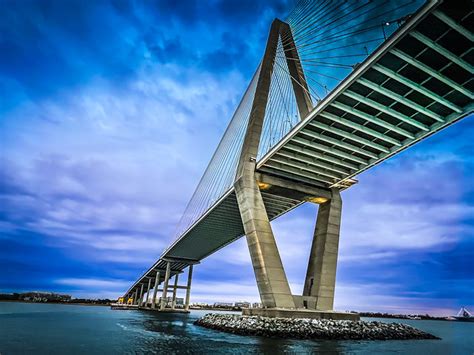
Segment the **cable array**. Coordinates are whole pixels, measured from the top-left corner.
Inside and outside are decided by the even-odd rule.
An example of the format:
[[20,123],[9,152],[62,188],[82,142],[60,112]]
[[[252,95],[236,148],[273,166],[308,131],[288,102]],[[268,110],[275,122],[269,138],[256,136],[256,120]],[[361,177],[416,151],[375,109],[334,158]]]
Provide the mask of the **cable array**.
[[288,36],[282,38],[283,43],[292,45],[297,49],[306,79],[313,101],[316,105],[353,70],[397,29],[406,19],[407,15],[415,11],[423,2],[422,0],[403,0],[399,1],[381,0],[323,0],[319,1],[309,0],[300,0],[286,19],[291,28],[294,41]]
[[260,70],[260,65],[256,71],[228,126],[197,187],[188,204],[176,230],[176,236],[180,236],[196,221],[233,185],[237,167],[254,97]]
[[281,140],[284,135],[288,132],[300,121],[300,117],[293,88],[292,79],[290,75],[281,38],[280,38],[277,46],[267,104],[258,153],[257,160],[267,153],[273,146]]

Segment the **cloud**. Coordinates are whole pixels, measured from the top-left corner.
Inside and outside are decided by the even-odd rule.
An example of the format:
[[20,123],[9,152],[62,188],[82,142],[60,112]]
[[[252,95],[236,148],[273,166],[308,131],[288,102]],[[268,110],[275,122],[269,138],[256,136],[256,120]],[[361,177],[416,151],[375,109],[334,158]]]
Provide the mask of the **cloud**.
[[403,285],[385,283],[349,284],[338,284],[336,291],[336,301],[335,307],[341,310],[374,311],[391,313],[396,314],[423,314],[428,313],[432,315],[444,316],[452,314],[455,312],[457,305],[454,298],[444,298],[436,297],[428,292],[420,292],[408,294],[399,292]]
[[378,261],[392,259],[398,256],[399,254],[395,252],[391,251],[385,251],[383,252],[371,252],[370,254],[364,253],[359,254],[353,253],[349,255],[341,255],[338,259],[338,263],[345,262],[351,263],[355,261],[361,263],[373,263],[374,261]]
[[66,287],[69,291],[67,292],[73,292],[73,298],[80,298],[103,299],[107,298],[112,299],[117,299],[123,295],[124,290],[128,289],[129,285],[133,281],[129,280],[105,279],[81,278],[66,278],[54,280],[55,287]]
[[[28,225],[46,233],[73,225],[75,230],[108,229],[136,229],[138,225],[141,231],[164,230],[169,234],[194,186],[188,181],[197,180],[206,163],[202,156],[210,156],[224,127],[225,121],[203,130],[199,127],[215,121],[217,117],[225,116],[229,117],[236,93],[234,88],[227,90],[220,89],[221,84],[209,78],[196,77],[193,83],[181,84],[163,76],[158,70],[131,81],[127,93],[113,92],[107,87],[101,89],[96,86],[79,94],[64,95],[60,103],[53,101],[40,102],[12,114],[7,133],[8,139],[12,142],[7,149],[12,152],[3,162],[6,185],[5,201],[11,205],[7,212],[17,214],[24,208],[30,216],[33,208],[38,217]],[[32,125],[27,128],[28,142],[22,141],[25,123],[20,117],[28,117]],[[214,141],[214,144],[194,146],[192,137],[198,137],[205,142]],[[159,207],[156,201],[167,201],[166,209]],[[236,74],[230,74],[234,82],[243,80]],[[217,97],[220,105],[209,104]],[[22,163],[13,163],[12,158]],[[45,115],[49,120],[42,120]]]
[[193,285],[192,296],[192,302],[228,302],[243,301],[256,302],[260,302],[256,285],[252,283],[241,283],[237,284],[232,282],[218,281],[204,281],[204,280]]
[[99,288],[111,290],[117,289],[120,290],[128,286],[129,284],[130,280],[115,280],[93,279],[69,278],[64,279],[60,279],[56,280],[56,284],[65,285],[76,287]]
[[[216,73],[210,65],[212,55],[225,59],[226,53],[218,50],[224,47],[243,56],[242,60],[225,61],[229,67],[220,66],[220,71],[238,70],[250,74],[255,68],[263,49],[264,38],[259,38],[273,18],[286,12],[289,5],[284,2],[273,2],[255,1],[242,3],[235,1],[213,1],[205,6],[193,1],[180,2],[168,1],[146,3],[105,0],[88,2],[73,0],[66,3],[55,1],[9,3],[0,14],[0,31],[2,35],[0,50],[4,54],[0,59],[0,83],[9,93],[0,107],[0,111],[12,109],[25,101],[57,95],[66,87],[78,88],[99,77],[105,77],[119,85],[121,81],[136,74],[141,67],[155,64],[155,61],[176,64]],[[231,31],[235,33],[232,41],[226,41],[226,35]],[[235,48],[241,48],[244,43],[249,44],[247,50],[237,52]]]
[[[188,200],[239,99],[241,86],[246,82],[239,72],[233,72],[219,79],[191,68],[165,67],[158,64],[140,70],[117,88],[113,81],[99,79],[79,88],[70,88],[59,95],[27,102],[6,114],[1,122],[3,146],[0,161],[0,204],[2,256],[8,269],[14,268],[15,272],[4,275],[2,283],[4,290],[27,289],[35,284],[19,274],[35,272],[39,289],[58,287],[50,278],[63,273],[59,269],[62,262],[72,267],[62,269],[66,275],[83,277],[93,272],[95,276],[127,275],[131,280],[148,268],[174,238],[174,230]],[[85,285],[83,290],[75,289],[78,294],[107,293]],[[35,253],[39,257],[20,261],[24,252]],[[58,263],[48,260],[52,253]],[[195,145],[197,137],[204,144]],[[225,85],[229,81],[233,82],[232,86]]]

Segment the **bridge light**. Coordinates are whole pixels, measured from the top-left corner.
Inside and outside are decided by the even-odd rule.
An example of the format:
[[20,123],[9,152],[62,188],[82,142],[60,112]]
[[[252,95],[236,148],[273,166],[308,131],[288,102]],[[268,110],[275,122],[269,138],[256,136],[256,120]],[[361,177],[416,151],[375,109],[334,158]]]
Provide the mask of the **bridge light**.
[[268,190],[271,186],[270,184],[262,182],[258,182],[259,189],[262,190]]
[[328,201],[328,199],[324,197],[310,197],[306,199],[306,201],[318,204],[320,204],[324,203]]

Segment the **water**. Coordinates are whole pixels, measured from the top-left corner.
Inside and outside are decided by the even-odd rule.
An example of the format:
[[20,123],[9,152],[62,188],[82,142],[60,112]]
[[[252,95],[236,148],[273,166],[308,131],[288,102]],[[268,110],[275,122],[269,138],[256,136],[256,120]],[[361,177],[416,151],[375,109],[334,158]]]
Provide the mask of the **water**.
[[206,329],[193,325],[193,321],[209,311],[194,311],[190,314],[161,314],[148,312],[112,310],[108,307],[43,304],[9,303],[0,303],[0,355],[17,354],[121,354],[144,353],[167,354],[180,353],[215,354],[228,353],[239,354],[288,352],[293,353],[360,354],[374,353],[441,354],[474,354],[474,323],[462,323],[456,322],[403,320],[403,322],[439,336],[443,340],[383,341],[320,341],[294,340],[239,336]]

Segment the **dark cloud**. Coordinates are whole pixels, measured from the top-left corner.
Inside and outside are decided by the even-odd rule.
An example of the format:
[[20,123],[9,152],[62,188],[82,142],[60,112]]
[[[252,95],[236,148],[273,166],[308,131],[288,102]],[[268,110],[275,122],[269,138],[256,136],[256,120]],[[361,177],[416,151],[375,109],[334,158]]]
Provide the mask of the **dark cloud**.
[[153,9],[156,13],[161,19],[168,18],[172,19],[177,20],[183,24],[187,25],[192,26],[201,18],[200,16],[204,10],[210,7],[212,8],[208,2],[204,3],[196,0],[182,1],[164,0],[155,2]]
[[0,47],[3,54],[0,59],[0,75],[18,82],[31,98],[39,97],[55,94],[58,90],[87,82],[91,77],[99,75],[118,76],[128,75],[137,59],[128,56],[129,46],[125,46],[127,38],[124,29],[126,22],[115,16],[106,2],[96,2],[92,3],[76,1],[67,2],[57,1],[29,1],[15,2],[3,3],[0,13]]
[[[139,4],[126,1],[109,1],[105,0],[89,2],[48,0],[49,1],[4,1],[0,13],[0,77],[7,90],[21,91],[17,97],[12,93],[2,105],[1,110],[11,109],[26,96],[32,99],[55,94],[62,90],[86,83],[93,78],[100,76],[119,81],[135,75],[137,70],[148,60],[143,48],[148,48],[158,62],[197,67],[212,72],[214,66],[217,71],[239,69],[249,74],[256,65],[258,58],[246,56],[240,49],[252,33],[259,33],[261,25],[268,26],[270,18],[288,8],[283,2],[272,3],[247,1],[242,3],[235,1],[216,1],[203,3],[195,1],[168,1],[148,2]],[[231,31],[234,35],[231,43],[225,34]],[[261,48],[262,43],[256,43],[257,48]],[[237,55],[237,59],[230,58]]]

